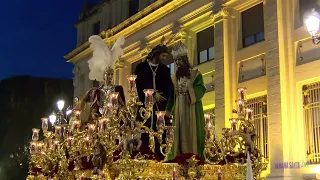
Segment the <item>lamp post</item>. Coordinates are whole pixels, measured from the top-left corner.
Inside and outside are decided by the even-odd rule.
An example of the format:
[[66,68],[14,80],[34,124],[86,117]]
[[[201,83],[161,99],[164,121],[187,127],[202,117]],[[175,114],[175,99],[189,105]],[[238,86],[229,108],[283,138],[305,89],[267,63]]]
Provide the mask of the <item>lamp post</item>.
[[319,14],[314,10],[316,9],[312,9],[311,13],[310,14],[305,20],[305,22],[307,29],[311,36],[312,40],[313,43],[317,45],[318,44],[320,43],[320,37],[317,35],[315,35],[319,32],[320,18]]
[[49,117],[49,120],[52,125],[63,125],[69,123],[67,122],[67,118],[72,112],[72,111],[71,107],[68,107],[65,111],[64,113],[64,109],[65,103],[63,100],[59,100],[56,104],[57,104],[58,111],[57,113],[53,112]]

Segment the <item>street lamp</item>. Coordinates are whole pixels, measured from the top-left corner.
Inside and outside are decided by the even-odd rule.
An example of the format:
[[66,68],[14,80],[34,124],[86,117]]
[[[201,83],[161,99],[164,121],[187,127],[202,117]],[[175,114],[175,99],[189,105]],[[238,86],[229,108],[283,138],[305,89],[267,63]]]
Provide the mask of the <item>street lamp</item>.
[[317,34],[319,30],[320,21],[320,17],[318,13],[314,10],[316,9],[312,9],[311,13],[310,14],[306,19],[305,22],[307,29],[311,36],[313,44],[319,44],[320,42],[320,38]]
[[64,109],[65,102],[63,100],[59,100],[57,103],[57,108],[58,106],[59,111],[62,111],[63,107]]
[[49,116],[49,120],[52,125],[54,125],[56,121],[56,117],[57,118],[55,114],[54,113]]

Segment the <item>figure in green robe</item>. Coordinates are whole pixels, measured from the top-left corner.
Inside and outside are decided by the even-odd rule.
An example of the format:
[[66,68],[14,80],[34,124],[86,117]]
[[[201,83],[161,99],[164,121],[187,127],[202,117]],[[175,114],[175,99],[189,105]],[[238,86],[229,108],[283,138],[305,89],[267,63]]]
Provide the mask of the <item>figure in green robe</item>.
[[203,154],[205,139],[205,130],[204,132],[205,123],[202,102],[202,97],[204,96],[206,89],[204,85],[202,74],[197,70],[192,70],[190,64],[189,64],[187,55],[183,55],[175,58],[175,62],[178,68],[172,79],[174,85],[174,89],[172,92],[166,107],[167,115],[173,114],[173,125],[176,127],[174,131],[174,144],[170,154],[167,160],[172,160],[178,155],[185,153],[192,153],[204,158]]

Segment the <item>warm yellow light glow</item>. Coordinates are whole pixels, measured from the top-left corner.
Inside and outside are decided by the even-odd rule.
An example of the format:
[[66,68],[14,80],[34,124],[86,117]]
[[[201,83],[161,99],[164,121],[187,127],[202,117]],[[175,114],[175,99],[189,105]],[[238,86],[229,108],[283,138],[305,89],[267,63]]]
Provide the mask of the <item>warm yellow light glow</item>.
[[311,166],[310,171],[313,173],[320,174],[320,165],[317,165],[312,167]]
[[211,104],[209,105],[203,106],[203,110],[207,110],[212,109],[215,107],[215,104]]
[[313,36],[317,33],[319,29],[320,21],[318,14],[316,13],[314,9],[313,9],[310,16],[305,20],[305,22],[307,29],[311,36]]

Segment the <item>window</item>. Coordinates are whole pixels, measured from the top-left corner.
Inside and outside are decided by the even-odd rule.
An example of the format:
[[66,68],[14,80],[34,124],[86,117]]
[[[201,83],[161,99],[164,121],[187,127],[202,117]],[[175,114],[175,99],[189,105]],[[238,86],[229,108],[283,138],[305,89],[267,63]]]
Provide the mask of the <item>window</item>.
[[263,95],[265,96],[261,96],[247,100],[248,104],[248,108],[254,109],[253,110],[253,119],[255,128],[255,132],[257,136],[257,140],[255,142],[257,146],[261,151],[262,155],[266,158],[268,158],[269,153],[268,149],[268,126],[267,107],[267,95]]
[[314,7],[316,11],[319,11],[320,10],[319,3],[315,0],[299,0],[299,4],[300,18],[300,23],[301,27],[303,25],[306,14],[306,13],[310,12]]
[[130,17],[136,14],[139,10],[139,0],[130,0],[129,3],[129,17]]
[[100,86],[99,81],[94,80],[93,83],[93,87],[99,87]]
[[93,24],[93,35],[97,35],[100,34],[100,21],[99,21]]
[[312,164],[320,164],[320,120],[319,116],[320,112],[320,82],[315,82],[317,83],[307,84],[309,85],[304,85],[302,89],[304,116],[305,141],[306,154],[308,155],[307,160]]
[[170,68],[170,73],[171,75],[175,73],[174,67],[174,63],[170,63],[172,64],[169,64],[166,66]]
[[200,64],[214,59],[215,55],[214,42],[214,27],[210,27],[198,33],[197,34],[197,46],[198,60],[198,64]]
[[263,7],[263,3],[261,3],[241,13],[242,21],[242,35],[243,47],[246,47],[252,45],[256,43],[264,40],[264,24]]

